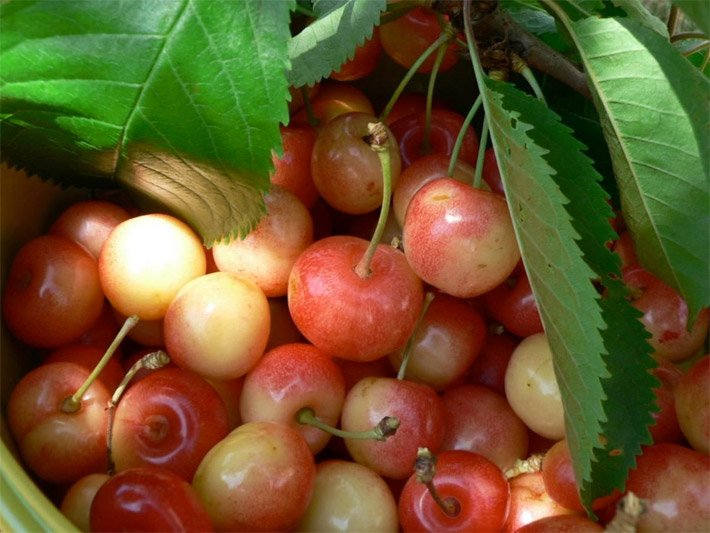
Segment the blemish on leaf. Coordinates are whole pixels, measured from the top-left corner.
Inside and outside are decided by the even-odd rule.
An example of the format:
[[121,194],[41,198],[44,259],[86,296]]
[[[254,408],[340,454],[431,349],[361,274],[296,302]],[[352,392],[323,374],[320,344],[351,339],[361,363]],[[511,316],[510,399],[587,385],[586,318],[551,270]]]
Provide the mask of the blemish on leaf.
[[609,452],[609,456],[613,457],[617,457],[623,455],[623,450],[619,448],[616,448],[610,451]]
[[608,439],[605,435],[601,434],[599,434],[597,438],[602,447],[605,447],[608,443]]

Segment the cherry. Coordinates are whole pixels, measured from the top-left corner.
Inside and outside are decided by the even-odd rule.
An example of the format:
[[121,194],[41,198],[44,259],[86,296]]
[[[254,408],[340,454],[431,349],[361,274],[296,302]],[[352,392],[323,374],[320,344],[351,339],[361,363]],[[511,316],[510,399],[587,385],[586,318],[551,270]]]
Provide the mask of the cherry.
[[203,456],[228,433],[229,424],[226,406],[215,389],[198,375],[178,368],[162,368],[152,372],[126,390],[115,410],[111,443],[111,451],[115,470],[119,472],[134,467],[153,465],[168,469],[190,482]]
[[408,207],[403,232],[404,251],[408,261],[412,268],[424,281],[449,294],[462,298],[471,298],[491,290],[508,277],[520,259],[520,253],[505,199],[498,194],[474,188],[449,178],[440,178],[432,181],[422,187],[413,197]]
[[273,156],[274,170],[270,178],[272,184],[278,185],[296,195],[307,209],[312,208],[318,198],[318,193],[313,182],[311,171],[311,157],[317,133],[313,127],[306,125],[293,125],[289,126],[281,126],[281,133],[283,152],[281,157]]
[[295,195],[277,185],[273,185],[264,199],[268,213],[251,232],[242,239],[217,242],[212,249],[214,260],[220,271],[230,272],[249,279],[258,285],[267,297],[285,296],[287,292],[288,278],[293,264],[305,248],[313,242],[313,222],[310,213]]
[[303,337],[293,321],[289,312],[287,298],[269,298],[268,301],[270,313],[270,321],[271,325],[269,334],[269,338],[265,350],[269,350],[280,345],[304,341]]
[[702,347],[704,341],[707,336],[710,319],[710,310],[705,309],[699,313],[691,329],[688,331],[688,320],[689,316],[687,304],[680,294],[637,264],[622,270],[623,280],[632,290],[632,304],[643,313],[642,321],[652,337],[649,341],[657,355],[673,362],[680,362],[689,358]]
[[501,470],[493,463],[481,455],[465,451],[453,450],[441,452],[436,459],[435,474],[431,482],[443,502],[450,504],[452,509],[449,515],[434,500],[424,484],[418,480],[416,474],[409,478],[402,491],[399,501],[399,514],[402,531],[499,531],[504,524],[508,511],[510,487]]
[[519,263],[514,272],[508,279],[482,296],[483,303],[490,316],[499,322],[510,332],[520,337],[527,337],[534,334],[544,332],[536,301],[523,265]]
[[288,294],[288,303],[292,318],[303,335],[316,347],[329,355],[357,361],[370,361],[381,357],[403,345],[412,333],[422,306],[423,291],[421,282],[408,265],[404,254],[390,246],[378,245],[366,276],[359,275],[355,270],[368,246],[367,241],[355,237],[335,236],[319,240],[306,249],[296,262],[290,274]]
[[637,526],[637,531],[710,531],[710,456],[673,443],[661,443],[647,447],[637,459],[637,466],[629,474],[626,489],[645,501],[645,512],[640,516]]
[[516,461],[526,457],[528,450],[528,429],[512,409],[504,397],[482,386],[466,385],[447,390],[441,397],[445,408],[446,430],[441,446],[441,450],[464,450],[477,453],[484,456],[503,470],[510,468]]
[[677,419],[683,434],[693,448],[705,454],[710,454],[710,395],[707,390],[710,382],[710,356],[705,355],[694,363],[690,369],[677,382],[675,386],[675,410],[677,414]]
[[[90,372],[94,369],[104,355],[106,346],[100,347],[75,343],[64,346],[53,351],[44,359],[43,364],[58,362],[70,362],[75,363],[83,367]],[[118,387],[122,380],[125,372],[120,362],[116,359],[112,357],[107,363],[99,375],[98,378],[104,385],[108,391],[113,391]]]
[[55,235],[45,235],[34,238],[23,245],[12,261],[2,295],[2,312],[4,323],[12,334],[24,343],[34,347],[53,348],[75,341],[90,329],[100,316],[104,303],[104,296],[100,283],[96,260],[80,245],[66,237]]
[[539,333],[523,339],[513,352],[506,371],[505,382],[506,396],[512,408],[531,430],[548,439],[562,440],[565,436],[564,410],[554,371],[551,351],[545,334]]
[[[423,145],[426,126],[426,112],[420,112],[407,115],[391,124],[391,130],[398,142],[402,166],[404,170],[420,157],[433,153],[438,153],[451,156],[458,135],[464,124],[465,118],[456,112],[440,108],[436,108],[431,111],[429,130],[429,144],[427,148]],[[475,165],[477,157],[479,141],[476,132],[468,125],[459,154],[459,159],[471,165]]]
[[332,459],[321,461],[316,467],[315,488],[307,509],[296,530],[301,531],[329,531],[396,532],[399,524],[397,504],[391,491],[386,482],[369,468],[350,461]]
[[105,482],[111,478],[107,473],[95,473],[84,476],[71,485],[62,499],[60,506],[60,511],[81,531],[90,531],[90,511],[92,503],[96,493]]
[[658,411],[652,413],[655,423],[649,428],[654,443],[665,442],[680,442],[684,439],[676,412],[675,401],[676,394],[675,389],[683,373],[679,368],[669,361],[659,358],[658,365],[653,371],[654,376],[658,378],[661,385],[654,390]]
[[90,513],[90,531],[133,531],[137,532],[154,531],[213,531],[211,520],[190,484],[175,473],[155,466],[146,466],[133,468],[117,473],[104,483],[95,494]]
[[[374,109],[367,95],[359,88],[349,83],[333,82],[322,82],[317,95],[311,102],[311,109],[318,126],[322,128],[341,115],[353,113],[362,113],[374,116]],[[291,124],[309,124],[309,119],[306,108],[292,117]]]
[[485,339],[478,356],[474,361],[467,373],[464,381],[471,384],[484,386],[500,394],[505,396],[505,376],[510,359],[519,341],[507,333],[489,332]]
[[[486,336],[486,325],[483,318],[474,308],[464,301],[445,294],[438,294],[431,302],[411,340],[406,346],[410,348],[408,365],[406,366],[405,379],[427,384],[438,390],[445,388],[460,379],[476,359]],[[404,346],[390,354],[389,358],[394,368],[400,368],[405,351]]]
[[483,179],[488,185],[492,191],[505,196],[505,193],[501,178],[500,171],[494,149],[492,147],[485,150],[482,174]]
[[[370,133],[368,126],[378,122],[374,115],[365,113],[347,113],[332,120],[321,131],[313,148],[312,163],[312,175],[316,188],[327,203],[339,211],[351,214],[363,214],[374,210],[382,205],[383,191],[383,176],[378,156],[371,148],[366,139]],[[399,151],[395,143],[391,142],[387,146],[390,157],[392,187],[394,188],[400,172],[400,162]]]
[[550,497],[545,488],[542,471],[521,473],[509,480],[511,491],[509,512],[505,523],[504,532],[516,532],[525,525],[543,518],[554,516],[574,514],[572,510],[565,508]]
[[[380,26],[380,34],[383,50],[393,60],[405,68],[410,68],[416,61],[437,39],[443,30],[434,11],[418,7],[396,19]],[[449,45],[439,68],[441,73],[453,67],[458,61],[455,45]],[[421,73],[427,73],[431,71],[434,63],[433,55],[425,61],[417,71]]]
[[571,514],[572,515],[558,515],[541,518],[522,527],[516,530],[516,533],[592,533],[605,531],[602,526],[583,516]]
[[199,239],[185,223],[171,216],[159,214],[150,214],[132,218],[116,226],[107,239],[99,257],[99,273],[104,293],[115,309],[126,316],[136,314],[143,320],[157,320],[164,316],[168,307],[180,288],[193,279],[205,274],[206,268],[205,252]]
[[120,223],[130,218],[128,211],[115,203],[99,200],[87,200],[72,204],[57,217],[48,230],[48,234],[60,235],[71,239],[84,247],[97,260],[102,247],[113,228]]
[[426,447],[432,450],[438,450],[444,435],[445,427],[445,419],[442,401],[433,389],[425,385],[393,378],[368,377],[361,380],[347,393],[341,415],[342,430],[354,432],[366,431],[376,425],[385,417],[394,417],[400,421],[396,433],[383,441],[345,438],[345,443],[352,458],[357,462],[371,468],[379,474],[390,478],[401,479],[409,476],[419,447]]
[[[578,485],[574,471],[570,452],[565,438],[554,444],[545,454],[542,465],[542,472],[545,488],[550,497],[566,508],[574,511],[581,512],[585,510],[581,502],[578,491]],[[591,503],[592,510],[599,510],[619,499],[620,494],[616,491],[609,495],[597,498]]]
[[300,434],[288,425],[269,421],[257,421],[243,424],[212,448],[204,457],[193,479],[193,487],[206,508],[217,530],[265,531],[288,530],[294,528],[300,521],[306,511],[314,489],[316,469],[313,457],[307,444]]
[[68,411],[62,407],[66,399],[74,395],[90,375],[90,371],[75,363],[67,362],[57,362],[40,366],[25,374],[11,392],[7,406],[8,425],[22,456],[29,469],[42,479],[54,483],[71,483],[88,474],[107,470],[106,436],[108,429],[108,414],[106,408],[112,395],[100,381],[94,381],[79,398],[80,406],[78,410]]
[[240,401],[240,412],[243,421],[270,420],[284,423],[289,425],[301,434],[314,454],[320,451],[327,443],[331,435],[314,427],[299,424],[296,419],[297,413],[304,407],[311,408],[319,419],[326,424],[334,425],[338,422],[345,395],[345,384],[341,369],[330,358],[311,345],[303,343],[295,343],[280,346],[264,354],[255,367],[246,375]]
[[370,38],[366,39],[364,43],[356,48],[353,57],[341,65],[339,69],[330,74],[330,78],[337,81],[354,81],[368,76],[376,67],[382,51],[382,47],[379,32],[379,27],[375,27]]
[[164,320],[164,332],[166,349],[175,363],[204,377],[217,380],[228,380],[237,378],[247,373],[256,363],[263,353],[269,336],[270,324],[270,313],[267,299],[260,288],[250,280],[228,272],[217,272],[196,278],[182,288],[171,302]]

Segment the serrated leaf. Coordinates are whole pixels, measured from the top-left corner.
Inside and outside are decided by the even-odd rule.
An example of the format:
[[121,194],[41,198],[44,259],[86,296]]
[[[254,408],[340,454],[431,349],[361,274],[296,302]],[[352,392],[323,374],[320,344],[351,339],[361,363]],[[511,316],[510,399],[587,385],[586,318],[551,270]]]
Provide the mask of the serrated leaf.
[[622,19],[589,19],[569,24],[589,77],[591,87],[602,122],[619,186],[625,220],[633,236],[639,259],[645,267],[681,293],[688,303],[692,316],[710,303],[710,281],[708,275],[708,263],[710,255],[710,200],[708,196],[710,155],[708,143],[709,117],[707,112],[710,87],[707,80],[662,37],[634,20]]
[[672,3],[683,11],[706,35],[710,35],[710,3],[705,0],[672,0]]
[[648,9],[640,0],[613,0],[614,5],[624,10],[628,16],[633,18],[650,29],[667,39],[669,37],[667,28],[665,23],[652,13]]
[[511,0],[501,0],[500,4],[500,8],[505,10],[515,22],[531,33],[535,35],[554,49],[561,52],[567,51],[570,47],[569,43],[559,34],[555,19],[536,2],[531,1]]
[[91,2],[39,0],[2,4],[2,25],[0,94],[3,116],[0,133],[3,159],[40,176],[67,184],[121,185],[151,198],[193,225],[207,244],[224,236],[247,232],[263,212],[262,192],[268,187],[272,149],[280,147],[279,122],[287,121],[287,46],[290,2],[206,0],[128,0],[120,2],[97,0]]
[[292,67],[289,73],[289,83],[297,87],[313,84],[328,76],[347,60],[352,58],[356,48],[372,35],[374,26],[378,23],[380,15],[386,8],[387,0],[318,0],[313,6],[317,19],[292,38],[288,45],[288,53]]

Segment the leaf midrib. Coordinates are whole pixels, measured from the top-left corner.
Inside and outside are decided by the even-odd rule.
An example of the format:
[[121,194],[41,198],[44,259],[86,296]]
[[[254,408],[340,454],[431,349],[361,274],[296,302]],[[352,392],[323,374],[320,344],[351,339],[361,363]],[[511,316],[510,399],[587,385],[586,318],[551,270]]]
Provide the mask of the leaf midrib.
[[156,71],[156,68],[160,61],[160,59],[170,40],[173,32],[178,23],[182,18],[191,0],[184,0],[182,6],[175,16],[172,22],[163,35],[163,43],[156,52],[145,79],[141,85],[121,132],[117,143],[115,156],[113,165],[114,173],[114,180],[116,177],[116,172],[119,166],[119,160],[123,152],[126,137],[147,88]]

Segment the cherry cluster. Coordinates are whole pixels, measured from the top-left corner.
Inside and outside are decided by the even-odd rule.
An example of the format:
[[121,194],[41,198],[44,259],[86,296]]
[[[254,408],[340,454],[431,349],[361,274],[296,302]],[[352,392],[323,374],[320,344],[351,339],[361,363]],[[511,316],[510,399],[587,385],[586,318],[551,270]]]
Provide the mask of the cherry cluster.
[[[518,247],[493,151],[481,158],[483,183],[475,187],[480,138],[464,117],[440,102],[430,107],[424,95],[404,93],[378,118],[368,97],[352,81],[371,74],[382,53],[409,69],[441,34],[438,18],[422,7],[382,26],[332,78],[292,98],[292,122],[282,128],[283,156],[275,157],[271,189],[265,197],[268,214],[246,238],[205,248],[187,225],[168,214],[141,214],[129,202],[92,199],[69,206],[44,234],[26,243],[14,258],[2,296],[3,319],[10,333],[45,359],[17,383],[7,404],[7,419],[24,464],[81,530],[400,531],[598,531],[603,527],[585,517],[565,437],[565,419],[551,353]],[[698,355],[709,330],[707,309],[688,331],[688,308],[680,295],[638,265],[630,237],[624,232],[614,247],[624,262],[624,279],[649,331],[659,364],[654,444],[646,448],[628,482],[628,489],[643,500],[645,512],[637,517],[639,530],[707,530],[709,526],[710,357]],[[455,42],[443,50],[438,62],[422,62],[418,72],[450,69],[458,59]],[[602,521],[612,520],[621,494],[613,493],[593,503]]]

